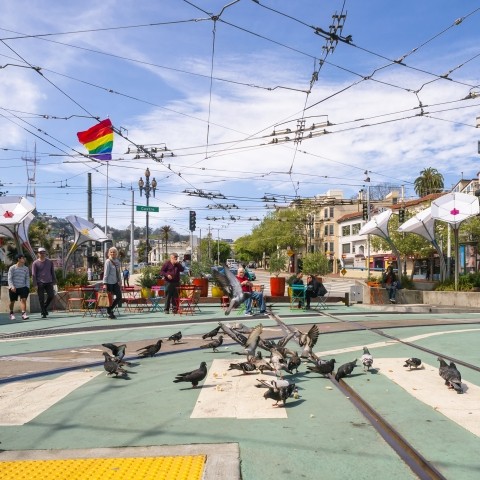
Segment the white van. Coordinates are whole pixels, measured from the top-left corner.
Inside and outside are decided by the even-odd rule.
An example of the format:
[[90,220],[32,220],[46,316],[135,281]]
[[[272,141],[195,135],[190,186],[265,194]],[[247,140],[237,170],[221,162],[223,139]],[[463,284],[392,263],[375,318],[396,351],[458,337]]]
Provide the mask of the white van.
[[232,265],[236,265],[236,263],[237,263],[235,259],[227,259],[226,261],[226,265],[230,268],[232,268]]

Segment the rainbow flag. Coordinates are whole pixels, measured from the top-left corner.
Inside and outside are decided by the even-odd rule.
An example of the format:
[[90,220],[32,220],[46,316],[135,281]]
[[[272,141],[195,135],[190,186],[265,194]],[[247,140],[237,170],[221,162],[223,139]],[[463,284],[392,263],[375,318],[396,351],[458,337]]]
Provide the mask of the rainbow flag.
[[90,156],[98,160],[111,160],[112,158],[111,154],[113,146],[113,129],[110,119],[106,119],[87,130],[82,132],[77,132],[78,139],[85,147],[88,151]]

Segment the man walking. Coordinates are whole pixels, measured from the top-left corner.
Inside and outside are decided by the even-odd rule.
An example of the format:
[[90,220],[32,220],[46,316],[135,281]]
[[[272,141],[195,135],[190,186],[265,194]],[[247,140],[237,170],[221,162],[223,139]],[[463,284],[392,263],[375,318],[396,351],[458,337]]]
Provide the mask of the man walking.
[[[56,280],[53,262],[46,257],[46,248],[40,247],[38,251],[39,258],[33,262],[32,269],[33,285],[37,286],[39,303],[40,305],[42,318],[46,318],[48,315],[48,307],[52,301],[55,294],[54,289],[54,285],[56,285]],[[45,294],[47,295],[46,300],[45,299]]]
[[28,267],[25,265],[26,259],[23,254],[18,254],[16,258],[17,259],[17,263],[11,266],[8,271],[9,302],[10,314],[10,320],[15,320],[15,316],[13,311],[15,302],[20,298],[21,309],[22,315],[22,319],[25,320],[29,318],[26,312],[26,301],[29,295],[30,279],[30,275]]

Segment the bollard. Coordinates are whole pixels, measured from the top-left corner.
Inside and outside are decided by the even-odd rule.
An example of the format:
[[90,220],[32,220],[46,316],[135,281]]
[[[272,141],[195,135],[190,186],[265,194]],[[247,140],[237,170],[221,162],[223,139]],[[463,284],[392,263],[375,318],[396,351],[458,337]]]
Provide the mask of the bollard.
[[349,295],[349,293],[347,292],[345,292],[345,297],[344,301],[346,306],[350,306]]

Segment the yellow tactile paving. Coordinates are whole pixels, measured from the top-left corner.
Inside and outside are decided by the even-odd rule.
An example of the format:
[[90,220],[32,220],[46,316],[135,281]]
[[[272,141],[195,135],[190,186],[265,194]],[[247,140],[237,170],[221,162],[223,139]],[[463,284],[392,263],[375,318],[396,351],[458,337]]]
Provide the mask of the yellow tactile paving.
[[0,480],[57,480],[61,479],[76,480],[198,480],[202,478],[203,470],[206,459],[206,455],[196,455],[194,456],[144,457],[120,458],[104,458],[45,460],[5,461],[0,462]]

